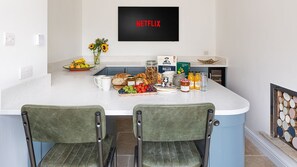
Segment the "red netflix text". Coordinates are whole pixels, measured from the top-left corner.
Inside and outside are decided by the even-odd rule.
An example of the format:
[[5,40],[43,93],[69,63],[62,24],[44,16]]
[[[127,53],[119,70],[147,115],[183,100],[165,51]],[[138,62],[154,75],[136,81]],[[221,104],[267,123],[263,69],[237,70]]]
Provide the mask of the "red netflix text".
[[136,27],[154,27],[158,28],[161,27],[161,21],[159,20],[136,20]]

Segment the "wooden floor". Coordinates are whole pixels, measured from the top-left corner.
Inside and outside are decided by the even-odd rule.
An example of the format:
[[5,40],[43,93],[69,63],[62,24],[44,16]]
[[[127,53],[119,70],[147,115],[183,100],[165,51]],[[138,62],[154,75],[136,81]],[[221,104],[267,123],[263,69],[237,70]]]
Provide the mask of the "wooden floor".
[[[134,147],[136,143],[136,140],[133,133],[132,128],[132,118],[121,118],[116,120],[118,133],[117,136],[117,163],[118,167],[133,167],[134,162],[133,162]],[[245,146],[245,167],[275,167],[275,166],[266,156],[259,152],[259,151],[250,141],[246,139]]]

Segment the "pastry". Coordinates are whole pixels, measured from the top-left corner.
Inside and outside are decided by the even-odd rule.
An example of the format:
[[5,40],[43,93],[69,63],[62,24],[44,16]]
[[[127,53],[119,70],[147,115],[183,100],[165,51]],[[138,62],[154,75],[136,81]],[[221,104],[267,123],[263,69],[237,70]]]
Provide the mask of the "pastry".
[[118,86],[122,85],[122,86],[126,85],[126,81],[129,75],[130,76],[132,75],[125,73],[120,73],[118,74],[117,74],[113,77],[112,82],[113,85],[117,85]]

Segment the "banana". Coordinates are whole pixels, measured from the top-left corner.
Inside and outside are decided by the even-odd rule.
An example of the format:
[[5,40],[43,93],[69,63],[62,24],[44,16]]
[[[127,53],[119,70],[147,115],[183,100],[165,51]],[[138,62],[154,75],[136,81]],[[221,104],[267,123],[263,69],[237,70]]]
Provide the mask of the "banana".
[[73,63],[78,64],[85,63],[85,59],[83,58],[81,58],[73,61],[75,62]]
[[70,68],[89,68],[90,66],[91,65],[87,64],[85,59],[83,58],[79,58],[81,59],[72,60],[74,61],[70,64]]

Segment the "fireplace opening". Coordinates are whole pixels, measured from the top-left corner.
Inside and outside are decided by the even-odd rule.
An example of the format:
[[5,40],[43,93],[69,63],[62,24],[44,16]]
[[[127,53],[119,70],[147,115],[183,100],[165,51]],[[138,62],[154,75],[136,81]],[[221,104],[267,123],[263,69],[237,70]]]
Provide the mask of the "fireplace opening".
[[270,95],[271,93],[271,136],[275,138],[278,138],[285,143],[294,149],[297,150],[297,92],[290,90],[274,84],[271,84],[270,89],[271,87]]

